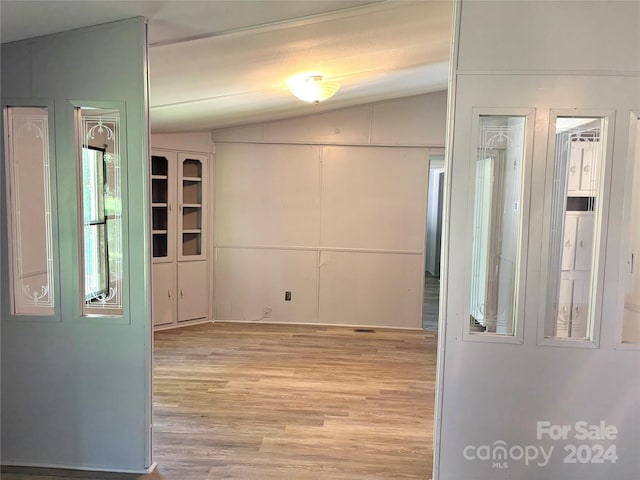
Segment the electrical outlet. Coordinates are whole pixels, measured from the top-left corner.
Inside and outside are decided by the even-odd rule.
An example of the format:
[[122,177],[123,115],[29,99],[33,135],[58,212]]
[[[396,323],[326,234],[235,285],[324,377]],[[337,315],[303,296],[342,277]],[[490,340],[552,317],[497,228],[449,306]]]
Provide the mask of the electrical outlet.
[[272,307],[266,306],[263,311],[263,318],[270,318],[272,313]]
[[291,301],[291,297],[292,297],[291,291],[285,291],[285,301]]

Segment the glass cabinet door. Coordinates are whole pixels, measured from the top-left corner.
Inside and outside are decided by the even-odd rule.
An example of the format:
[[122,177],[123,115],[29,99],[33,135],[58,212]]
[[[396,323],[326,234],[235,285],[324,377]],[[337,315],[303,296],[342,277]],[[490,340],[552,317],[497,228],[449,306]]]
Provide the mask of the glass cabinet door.
[[175,244],[174,214],[175,202],[175,153],[171,152],[153,151],[151,159],[151,181],[152,203],[152,253],[154,262],[170,261],[174,260]]
[[205,203],[206,191],[204,184],[206,180],[206,165],[205,156],[194,154],[181,154],[178,157],[179,181],[178,185],[179,207],[179,215],[178,256],[179,260],[202,259],[205,253],[204,248],[205,219],[203,213],[203,207]]

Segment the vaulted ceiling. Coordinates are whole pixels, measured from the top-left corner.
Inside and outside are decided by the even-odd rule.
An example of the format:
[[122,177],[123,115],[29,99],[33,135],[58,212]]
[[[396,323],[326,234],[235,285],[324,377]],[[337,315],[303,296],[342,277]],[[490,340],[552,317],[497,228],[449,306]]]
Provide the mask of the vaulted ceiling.
[[[446,89],[447,81],[452,5],[449,1],[185,1],[18,1],[4,0],[0,2],[1,40],[7,42],[141,15],[149,19],[152,130],[156,132],[195,131],[287,117]],[[335,97],[317,106],[306,104],[292,96],[287,89],[287,81],[291,76],[308,71],[318,71],[343,85]]]

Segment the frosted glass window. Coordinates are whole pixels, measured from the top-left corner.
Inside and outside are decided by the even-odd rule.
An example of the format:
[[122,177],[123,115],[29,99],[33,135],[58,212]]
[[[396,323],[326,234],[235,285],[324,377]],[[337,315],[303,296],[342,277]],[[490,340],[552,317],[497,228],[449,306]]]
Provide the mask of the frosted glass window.
[[622,276],[622,312],[623,318],[622,339],[623,343],[640,343],[640,119],[635,118],[633,122],[635,146],[630,149],[631,170],[627,182],[623,235],[626,237],[625,248],[621,249],[624,256],[624,268]]
[[551,230],[547,289],[548,309],[544,336],[554,338],[588,340],[592,338],[593,313],[592,302],[595,292],[593,284],[596,257],[594,247],[596,236],[596,221],[599,205],[602,195],[600,178],[603,171],[604,161],[601,137],[603,129],[603,118],[558,117],[556,123]]
[[5,111],[6,173],[8,198],[8,217],[11,299],[12,314],[17,315],[44,316],[54,315],[54,285],[52,220],[48,125],[48,108],[18,107],[8,107]]
[[123,284],[121,168],[120,147],[120,115],[118,110],[105,110],[81,107],[77,111],[80,136],[79,155],[81,178],[81,187],[80,194],[82,209],[81,241],[83,301],[83,315],[98,315],[119,316],[123,315]]
[[479,116],[479,136],[475,172],[475,191],[471,275],[470,318],[470,332],[511,336],[515,334],[517,305],[518,275],[520,252],[521,210],[526,116]]

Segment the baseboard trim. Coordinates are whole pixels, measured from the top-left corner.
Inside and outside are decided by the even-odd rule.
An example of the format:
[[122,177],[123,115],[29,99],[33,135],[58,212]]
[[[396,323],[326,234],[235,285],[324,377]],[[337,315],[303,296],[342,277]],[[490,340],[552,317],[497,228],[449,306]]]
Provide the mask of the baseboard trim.
[[179,328],[189,326],[197,325],[207,323],[212,323],[213,320],[206,318],[197,319],[181,322],[176,324],[172,323],[172,324],[161,325],[154,327],[154,331],[159,331]]
[[33,469],[69,470],[77,471],[98,472],[121,473],[144,474],[149,474],[153,472],[157,466],[156,462],[152,463],[149,467],[142,469],[125,469],[102,466],[92,466],[88,465],[76,466],[58,464],[40,463],[3,461],[0,467],[24,468]]
[[422,326],[415,327],[395,326],[387,326],[371,324],[343,324],[323,323],[301,322],[283,322],[267,320],[255,321],[257,320],[233,320],[220,319],[216,320],[213,320],[213,323],[236,323],[259,324],[284,325],[299,326],[330,327],[359,328],[364,328],[384,330],[398,330],[423,331]]

